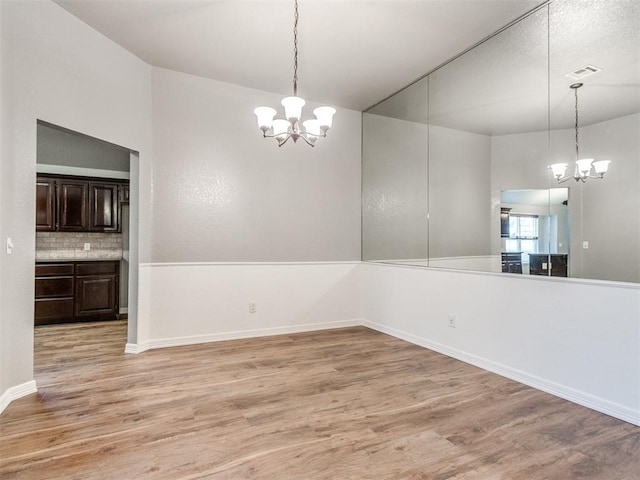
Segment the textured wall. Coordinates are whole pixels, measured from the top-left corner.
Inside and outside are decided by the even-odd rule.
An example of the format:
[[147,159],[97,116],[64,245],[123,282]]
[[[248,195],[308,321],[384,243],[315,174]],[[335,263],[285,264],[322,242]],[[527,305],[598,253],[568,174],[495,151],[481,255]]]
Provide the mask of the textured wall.
[[[2,2],[1,9],[0,39],[2,80],[1,141],[0,229],[3,238],[9,236],[14,239],[15,247],[12,255],[1,254],[0,261],[1,290],[0,295],[0,311],[2,354],[0,392],[33,380],[33,268],[35,257],[35,237],[34,233],[37,124],[39,119],[137,150],[140,154],[140,173],[143,204],[140,209],[141,234],[139,245],[144,256],[150,231],[146,222],[150,205],[150,67],[90,28],[52,2]],[[132,209],[137,207],[137,188],[132,189]]]
[[97,139],[64,131],[47,125],[37,124],[37,164],[43,164],[117,171],[129,173],[129,150],[102,141]]
[[[153,262],[226,261],[327,261],[360,259],[360,112],[339,109],[327,138],[319,139],[314,149],[301,142],[278,147],[274,139],[263,139],[252,110],[259,105],[279,105],[281,96],[162,69],[154,68],[152,77],[154,158]],[[303,113],[309,114],[314,105],[307,105]]]

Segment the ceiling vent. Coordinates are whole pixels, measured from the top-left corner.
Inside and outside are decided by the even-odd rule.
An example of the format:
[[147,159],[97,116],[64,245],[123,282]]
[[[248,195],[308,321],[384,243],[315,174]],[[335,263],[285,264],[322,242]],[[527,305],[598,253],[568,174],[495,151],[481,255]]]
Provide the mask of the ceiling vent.
[[580,80],[599,72],[603,70],[598,67],[591,65],[587,65],[576,69],[576,70],[566,74],[565,76],[576,80]]

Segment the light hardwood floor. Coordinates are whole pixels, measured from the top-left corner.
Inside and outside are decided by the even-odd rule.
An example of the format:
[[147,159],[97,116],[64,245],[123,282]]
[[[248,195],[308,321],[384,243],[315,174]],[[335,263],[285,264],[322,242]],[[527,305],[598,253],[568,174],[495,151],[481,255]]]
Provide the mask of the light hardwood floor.
[[505,480],[640,479],[640,428],[622,422],[449,358],[362,327],[154,350],[138,355],[123,355],[126,331],[124,321],[81,325],[40,327],[36,331],[36,378],[40,392],[13,402],[0,417],[0,479],[108,479],[121,480],[204,479],[335,480],[358,479]]

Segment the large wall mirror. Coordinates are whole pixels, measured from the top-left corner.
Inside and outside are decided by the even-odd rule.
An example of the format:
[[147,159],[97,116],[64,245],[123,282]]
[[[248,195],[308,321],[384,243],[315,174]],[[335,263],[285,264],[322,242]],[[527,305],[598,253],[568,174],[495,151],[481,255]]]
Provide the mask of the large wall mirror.
[[[526,275],[549,275],[640,283],[640,3],[635,0],[553,0],[484,42],[391,97],[363,113],[363,260]],[[580,157],[611,161],[603,178],[573,179],[577,143]],[[549,164],[568,164],[558,179],[549,168]],[[600,164],[586,173],[590,177],[599,177]]]

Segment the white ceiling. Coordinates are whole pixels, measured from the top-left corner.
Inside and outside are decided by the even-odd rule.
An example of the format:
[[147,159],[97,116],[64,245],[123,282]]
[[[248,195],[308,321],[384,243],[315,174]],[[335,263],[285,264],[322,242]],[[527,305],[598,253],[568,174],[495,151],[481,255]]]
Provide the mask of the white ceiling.
[[[299,94],[310,100],[363,111],[540,4],[543,0],[299,0]],[[59,5],[89,25],[151,65],[285,95],[291,94],[293,69],[293,0],[53,0]]]

